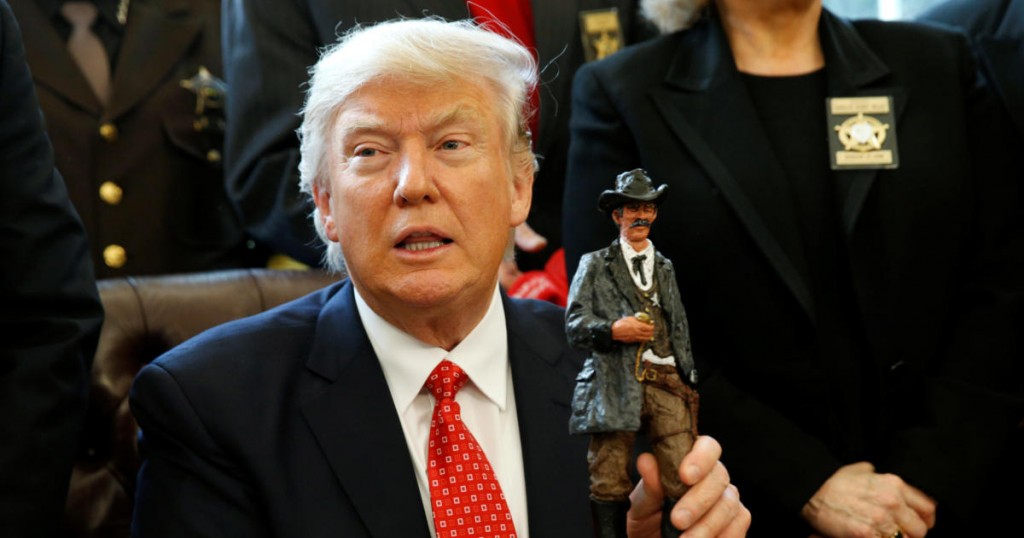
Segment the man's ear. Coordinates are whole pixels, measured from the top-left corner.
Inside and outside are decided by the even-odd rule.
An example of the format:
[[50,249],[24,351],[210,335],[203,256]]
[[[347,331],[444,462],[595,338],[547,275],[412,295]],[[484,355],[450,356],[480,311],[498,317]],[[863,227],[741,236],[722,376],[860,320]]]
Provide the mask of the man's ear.
[[319,185],[313,184],[313,196],[315,204],[318,210],[318,216],[327,237],[330,241],[338,242],[339,240],[331,208],[331,195],[329,191],[325,189],[321,189]]
[[532,159],[516,159],[523,161],[517,165],[513,171],[514,175],[511,190],[511,226],[517,226],[526,221],[532,202],[533,186],[535,167]]

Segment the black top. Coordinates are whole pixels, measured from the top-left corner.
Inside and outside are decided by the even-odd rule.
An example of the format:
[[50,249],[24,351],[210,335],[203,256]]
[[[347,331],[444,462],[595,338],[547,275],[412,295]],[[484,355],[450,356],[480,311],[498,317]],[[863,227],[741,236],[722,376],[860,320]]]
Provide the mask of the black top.
[[[743,74],[744,81],[771,146],[786,176],[804,252],[802,257],[790,252],[790,257],[806,259],[811,292],[819,313],[819,345],[820,368],[832,369],[836,385],[828,391],[837,400],[832,402],[833,416],[839,423],[834,424],[834,446],[848,448],[850,458],[867,457],[862,441],[867,433],[863,419],[872,416],[873,412],[851,416],[842,409],[869,409],[876,398],[864,398],[865,391],[874,392],[865,378],[871,370],[863,329],[860,325],[857,305],[853,294],[849,263],[841,230],[840,211],[836,202],[835,177],[830,168],[826,111],[827,81],[825,69],[802,75],[770,77]],[[857,432],[857,435],[841,435],[840,432]]]

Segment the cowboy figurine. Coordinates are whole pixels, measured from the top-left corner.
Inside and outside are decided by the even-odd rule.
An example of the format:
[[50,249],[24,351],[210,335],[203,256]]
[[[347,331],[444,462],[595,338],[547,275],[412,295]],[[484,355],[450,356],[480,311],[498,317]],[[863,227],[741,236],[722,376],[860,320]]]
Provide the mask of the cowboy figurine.
[[[636,432],[645,433],[657,460],[668,509],[687,489],[678,476],[678,464],[691,448],[696,436],[697,393],[692,387],[697,377],[691,352],[688,326],[672,263],[655,250],[648,236],[667,188],[666,184],[655,189],[644,170],[636,169],[618,175],[615,190],[606,190],[599,196],[598,208],[609,214],[619,229],[619,235],[609,247],[584,255],[570,287],[566,314],[568,339],[572,345],[590,353],[576,380],[569,431],[574,434],[592,434],[588,455],[590,474],[590,494],[597,537],[624,537],[628,497],[633,487],[628,474]],[[679,535],[668,521],[669,509],[663,510],[663,536]]]

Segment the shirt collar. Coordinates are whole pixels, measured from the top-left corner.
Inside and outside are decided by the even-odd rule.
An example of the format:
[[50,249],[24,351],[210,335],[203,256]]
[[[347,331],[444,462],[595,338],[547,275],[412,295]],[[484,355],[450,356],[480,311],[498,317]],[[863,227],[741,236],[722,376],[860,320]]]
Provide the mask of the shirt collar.
[[627,261],[632,260],[632,258],[641,255],[645,255],[647,260],[652,260],[653,246],[653,242],[648,239],[646,248],[639,252],[635,251],[629,243],[623,240],[620,240],[620,245],[624,256]]
[[421,391],[429,374],[440,361],[446,358],[463,369],[477,388],[501,410],[505,410],[508,404],[507,383],[508,359],[507,335],[504,311],[497,286],[487,311],[475,328],[451,352],[424,343],[390,324],[369,307],[359,293],[358,288],[354,288],[357,309],[368,337],[382,367],[397,411],[402,414]]
[[[100,18],[104,19],[110,26],[120,32],[123,26],[117,21],[117,12],[119,4],[119,0],[78,0],[81,1],[88,1],[96,5]],[[60,10],[64,3],[71,0],[39,0],[40,5],[43,9],[51,18],[60,16]]]

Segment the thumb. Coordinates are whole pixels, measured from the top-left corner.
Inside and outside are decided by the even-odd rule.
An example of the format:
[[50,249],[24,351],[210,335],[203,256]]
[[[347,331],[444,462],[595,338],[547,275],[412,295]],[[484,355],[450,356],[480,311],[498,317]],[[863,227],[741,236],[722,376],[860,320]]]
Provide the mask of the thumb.
[[651,453],[645,453],[640,455],[637,461],[637,469],[641,479],[630,495],[631,511],[633,518],[640,520],[661,512],[663,503],[663,490],[660,484],[657,461]]

